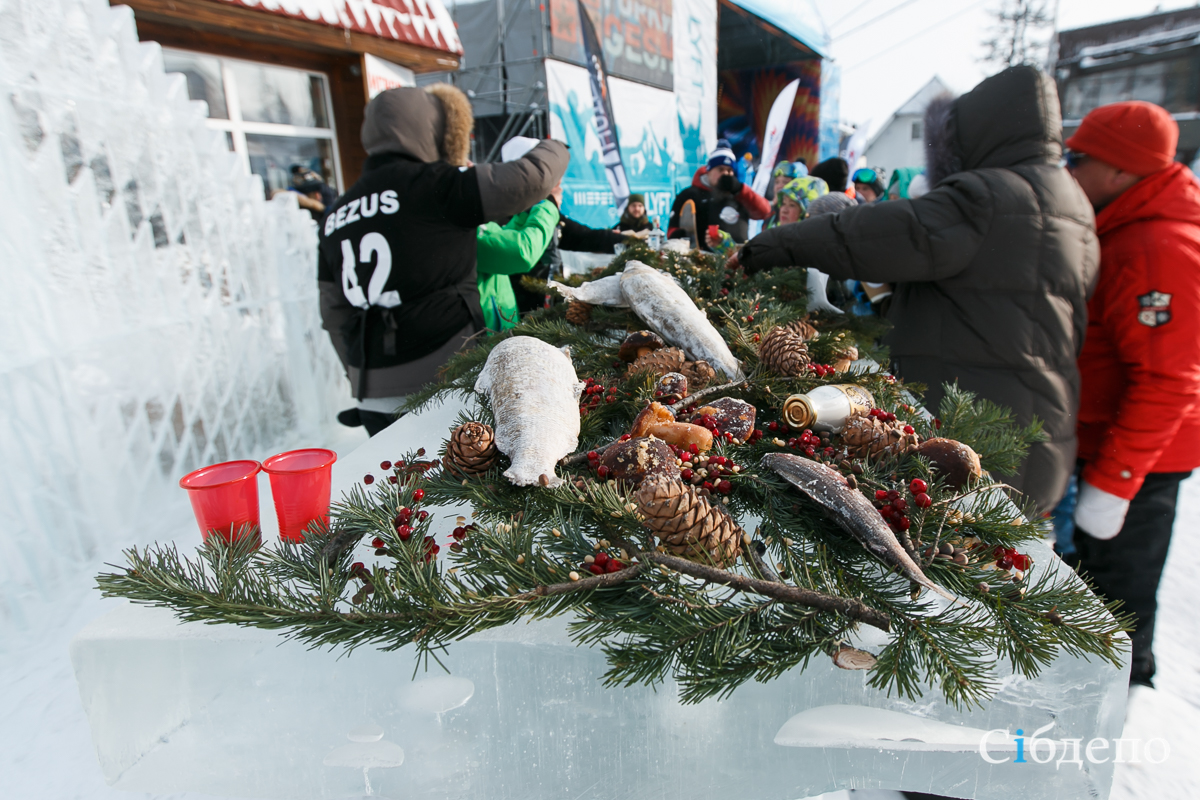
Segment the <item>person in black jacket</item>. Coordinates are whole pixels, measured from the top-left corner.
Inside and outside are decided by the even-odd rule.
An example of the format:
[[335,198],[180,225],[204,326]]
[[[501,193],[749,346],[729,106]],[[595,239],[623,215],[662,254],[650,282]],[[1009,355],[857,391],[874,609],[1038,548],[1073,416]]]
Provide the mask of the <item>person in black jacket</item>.
[[788,265],[812,266],[834,278],[896,284],[887,317],[895,327],[886,337],[896,375],[928,386],[925,404],[934,414],[950,381],[1012,411],[1022,426],[1041,419],[1048,440],[1033,444],[1018,475],[1005,478],[1044,511],[1055,507],[1075,466],[1080,377],[1076,364],[1087,324],[1087,300],[1099,273],[1099,248],[1090,201],[1062,166],[1062,121],[1054,80],[1033,66],[1018,66],[991,76],[957,99],[942,97],[930,104],[925,123],[930,191],[918,199],[872,203],[769,230],[748,242],[736,259],[748,273]]
[[449,84],[435,84],[427,89],[397,88],[379,94],[367,105],[361,138],[368,155],[361,178],[329,208],[320,226],[318,273],[323,323],[342,361],[359,404],[356,412],[338,416],[349,424],[365,424],[372,435],[390,423],[403,398],[434,378],[437,369],[483,325],[475,270],[477,225],[510,217],[548,196],[564,175],[570,157],[565,144],[543,140],[521,159],[508,163],[471,166],[466,162],[474,116],[465,94]]

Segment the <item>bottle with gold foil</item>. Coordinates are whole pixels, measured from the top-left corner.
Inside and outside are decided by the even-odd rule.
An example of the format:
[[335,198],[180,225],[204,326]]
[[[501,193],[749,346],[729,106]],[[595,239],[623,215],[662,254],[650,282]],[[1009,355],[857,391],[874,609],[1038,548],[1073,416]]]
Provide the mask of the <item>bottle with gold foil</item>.
[[805,394],[792,395],[785,400],[782,410],[783,420],[793,428],[835,432],[841,431],[847,420],[852,414],[869,412],[876,405],[873,396],[865,389],[856,385],[841,384],[821,386]]

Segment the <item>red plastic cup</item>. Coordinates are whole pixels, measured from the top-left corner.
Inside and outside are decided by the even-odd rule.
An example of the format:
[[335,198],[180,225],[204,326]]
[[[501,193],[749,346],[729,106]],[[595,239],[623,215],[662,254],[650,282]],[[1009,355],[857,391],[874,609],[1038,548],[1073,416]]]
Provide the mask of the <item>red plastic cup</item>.
[[263,462],[262,468],[268,474],[277,515],[281,540],[295,542],[303,542],[305,528],[316,519],[328,522],[331,488],[331,468],[337,457],[335,452],[327,449],[312,448],[291,451],[272,456]]
[[188,474],[179,481],[179,485],[188,491],[190,501],[204,540],[214,531],[230,542],[241,527],[251,523],[257,531],[259,523],[259,503],[256,477],[261,468],[259,461],[239,460],[207,466]]

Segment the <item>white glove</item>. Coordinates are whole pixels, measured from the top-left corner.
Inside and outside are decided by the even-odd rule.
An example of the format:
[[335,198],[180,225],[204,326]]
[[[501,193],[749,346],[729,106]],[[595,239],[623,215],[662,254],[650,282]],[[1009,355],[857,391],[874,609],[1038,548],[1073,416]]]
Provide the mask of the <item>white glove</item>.
[[826,289],[829,278],[827,274],[810,267],[807,271],[807,290],[809,297],[809,308],[815,310],[822,310],[842,314],[842,310],[829,302]]
[[1130,501],[1114,495],[1085,482],[1081,482],[1074,514],[1074,520],[1077,527],[1094,538],[1102,540],[1112,539],[1120,532],[1130,505]]

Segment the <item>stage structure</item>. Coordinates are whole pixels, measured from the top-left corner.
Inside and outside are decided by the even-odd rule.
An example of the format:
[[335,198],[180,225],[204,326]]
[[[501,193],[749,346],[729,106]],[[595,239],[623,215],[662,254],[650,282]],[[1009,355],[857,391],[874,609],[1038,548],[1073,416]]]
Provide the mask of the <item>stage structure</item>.
[[[807,1],[788,3],[778,0],[650,0],[632,5],[608,0],[582,0],[603,45],[617,133],[630,190],[645,194],[648,214],[666,224],[674,194],[689,184],[722,130],[736,133],[739,156],[748,147],[756,153],[768,110],[777,92],[795,77],[805,74],[781,157],[795,157],[792,153],[835,154],[837,139],[837,70],[824,56],[826,37],[818,16]],[[552,136],[570,144],[573,159],[564,182],[564,211],[570,218],[596,227],[616,223],[617,209],[602,160],[600,138],[596,131],[577,0],[482,0],[446,4],[463,44],[462,66],[457,72],[417,75],[418,85],[440,80],[453,82],[471,96],[477,120],[473,160],[480,162],[499,160],[500,145],[513,135]],[[741,106],[727,104],[722,94],[735,91]]]

